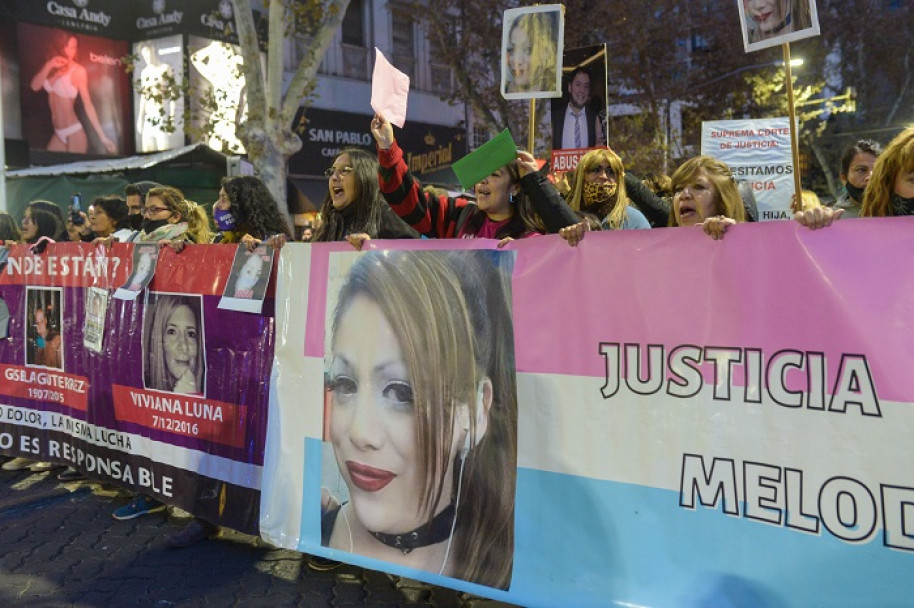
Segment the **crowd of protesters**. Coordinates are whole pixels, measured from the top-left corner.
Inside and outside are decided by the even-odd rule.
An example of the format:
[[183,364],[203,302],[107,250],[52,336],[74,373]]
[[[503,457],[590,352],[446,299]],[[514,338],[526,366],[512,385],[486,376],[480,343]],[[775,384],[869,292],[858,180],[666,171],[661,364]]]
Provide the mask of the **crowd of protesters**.
[[[511,241],[549,233],[558,234],[574,247],[591,231],[699,227],[713,239],[722,239],[729,226],[758,219],[753,197],[739,184],[727,164],[707,155],[688,159],[670,176],[651,176],[643,182],[625,168],[624,159],[606,146],[587,151],[571,174],[552,180],[541,170],[532,154],[520,150],[515,158],[476,182],[471,196],[453,196],[424,188],[407,167],[389,121],[377,114],[369,127],[377,145],[376,155],[354,147],[341,151],[326,170],[327,192],[319,213],[320,223],[305,229],[302,240],[314,242],[347,241],[359,250],[370,239],[467,238],[498,239],[501,247]],[[105,245],[113,242],[152,243],[169,246],[179,253],[185,246],[210,243],[242,244],[251,251],[262,242],[278,249],[294,237],[283,213],[262,181],[253,175],[224,178],[210,218],[203,206],[189,200],[176,188],[151,182],[132,183],[123,194],[96,198],[86,212],[74,211],[68,215],[54,202],[38,200],[28,203],[19,223],[6,213],[0,213],[0,241],[7,245],[25,243],[39,254],[50,241],[82,241]],[[884,148],[869,139],[855,142],[842,156],[839,173],[845,191],[832,206],[823,205],[806,191],[795,204],[795,221],[814,230],[843,217],[878,217],[914,214],[914,128],[906,128]],[[218,532],[215,524],[197,518],[167,540],[172,547],[189,546]],[[165,504],[145,495],[137,495],[113,512],[114,519],[124,520],[166,510]],[[12,457],[1,466],[5,471],[48,470],[58,465]],[[82,472],[69,467],[57,476],[63,481],[81,480]]]

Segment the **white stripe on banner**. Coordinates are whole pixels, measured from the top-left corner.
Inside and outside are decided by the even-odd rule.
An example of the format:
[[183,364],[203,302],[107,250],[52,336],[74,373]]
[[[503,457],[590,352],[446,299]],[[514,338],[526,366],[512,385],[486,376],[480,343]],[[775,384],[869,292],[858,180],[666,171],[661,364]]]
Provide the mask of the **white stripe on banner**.
[[[910,476],[910,463],[898,458],[898,446],[910,442],[910,430],[914,425],[914,409],[908,404],[880,401],[882,419],[875,420],[853,414],[842,414],[805,408],[788,408],[773,401],[766,390],[760,404],[738,400],[743,387],[733,387],[727,400],[713,398],[719,387],[706,386],[691,399],[679,399],[665,394],[639,395],[624,388],[608,399],[601,396],[604,378],[518,373],[518,466],[564,474],[625,483],[634,483],[666,490],[679,491],[684,467],[702,463],[709,469],[714,459],[723,455],[736,464],[736,480],[741,498],[746,462],[772,467],[783,479],[788,469],[803,469],[803,491],[811,504],[815,501],[823,482],[835,476],[852,477],[878,496],[880,483],[893,483]],[[855,450],[841,450],[841,446],[855,445],[864,439],[868,443],[865,457]],[[829,454],[829,459],[815,458],[815,454]],[[686,459],[686,455],[696,455],[697,459]],[[543,445],[556,446],[546,451]]]
[[[5,419],[14,421],[21,426],[35,429],[59,431],[87,443],[133,456],[146,457],[158,463],[190,471],[228,483],[255,490],[261,486],[262,466],[245,463],[155,440],[139,435],[97,426],[67,415],[7,405],[0,405],[0,411]],[[75,463],[77,454],[69,455],[69,445],[59,445],[60,454],[51,453],[50,458],[61,458]]]

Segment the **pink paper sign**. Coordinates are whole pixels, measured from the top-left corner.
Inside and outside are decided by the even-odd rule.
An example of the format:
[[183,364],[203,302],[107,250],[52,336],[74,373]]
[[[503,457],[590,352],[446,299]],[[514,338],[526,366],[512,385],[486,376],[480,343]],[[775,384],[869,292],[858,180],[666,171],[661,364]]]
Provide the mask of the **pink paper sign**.
[[398,70],[390,63],[379,49],[375,48],[376,52],[376,58],[372,81],[371,107],[377,113],[385,117],[391,123],[403,129],[406,118],[407,104],[410,82],[409,76]]

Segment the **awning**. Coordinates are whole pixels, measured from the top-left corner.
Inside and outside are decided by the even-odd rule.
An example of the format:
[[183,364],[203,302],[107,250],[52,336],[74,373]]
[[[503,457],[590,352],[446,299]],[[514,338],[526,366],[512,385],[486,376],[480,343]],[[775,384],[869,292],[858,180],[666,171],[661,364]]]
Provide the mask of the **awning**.
[[210,164],[225,163],[226,156],[202,143],[198,143],[157,153],[120,158],[73,162],[48,166],[41,166],[9,171],[5,174],[8,180],[23,177],[33,177],[67,175],[79,175],[118,172],[134,170],[148,169],[166,162],[178,160],[193,163],[201,162]]

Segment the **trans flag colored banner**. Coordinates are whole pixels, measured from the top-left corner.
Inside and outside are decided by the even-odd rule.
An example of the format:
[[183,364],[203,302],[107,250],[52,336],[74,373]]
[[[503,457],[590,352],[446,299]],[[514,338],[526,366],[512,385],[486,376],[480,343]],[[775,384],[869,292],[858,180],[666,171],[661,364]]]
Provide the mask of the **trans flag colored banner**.
[[824,230],[810,231],[792,222],[733,226],[721,242],[694,228],[588,234],[576,249],[554,236],[516,241],[499,250],[489,241],[411,242],[373,241],[357,254],[346,243],[283,249],[279,271],[277,337],[261,506],[261,534],[278,545],[526,606],[811,606],[906,605],[914,593],[914,478],[910,437],[914,431],[914,353],[911,346],[914,270],[884,262],[914,256],[911,220],[894,218],[842,221]]
[[134,245],[114,245],[112,249],[81,244],[51,244],[43,254],[33,254],[26,245],[12,247],[0,276],[0,296],[9,311],[8,337],[0,342],[0,448],[4,454],[71,466],[96,479],[144,493],[231,528],[256,533],[270,368],[273,350],[273,298],[269,293],[264,315],[218,309],[218,303],[229,278],[236,246],[188,246],[178,255],[169,248],[156,249],[159,259],[148,287],[139,286],[135,300],[107,297],[141,271],[142,256],[134,256]]

